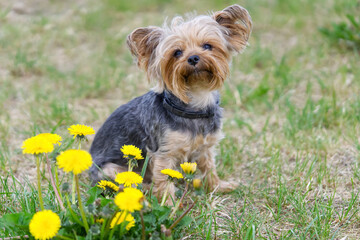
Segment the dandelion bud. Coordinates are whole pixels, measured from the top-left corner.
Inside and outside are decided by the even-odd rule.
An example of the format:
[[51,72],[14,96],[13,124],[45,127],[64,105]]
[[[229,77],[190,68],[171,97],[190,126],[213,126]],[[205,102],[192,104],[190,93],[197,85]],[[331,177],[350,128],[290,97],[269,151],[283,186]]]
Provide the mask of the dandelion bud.
[[196,190],[197,189],[201,188],[202,184],[201,179],[194,179],[193,182],[193,186]]

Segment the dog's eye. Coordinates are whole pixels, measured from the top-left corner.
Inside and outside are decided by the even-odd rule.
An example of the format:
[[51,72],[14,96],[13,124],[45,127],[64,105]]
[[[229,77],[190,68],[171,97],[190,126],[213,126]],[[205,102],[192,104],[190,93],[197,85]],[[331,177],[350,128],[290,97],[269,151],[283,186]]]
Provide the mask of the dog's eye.
[[176,50],[174,53],[174,57],[178,58],[179,57],[182,55],[182,51],[180,50]]
[[212,50],[212,45],[208,44],[204,44],[203,47],[204,50]]

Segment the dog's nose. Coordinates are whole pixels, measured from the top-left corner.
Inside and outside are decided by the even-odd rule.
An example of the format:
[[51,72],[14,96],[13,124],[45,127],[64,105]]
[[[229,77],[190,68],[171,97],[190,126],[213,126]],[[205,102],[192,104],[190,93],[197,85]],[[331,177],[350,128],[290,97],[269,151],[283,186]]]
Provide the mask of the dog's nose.
[[189,57],[188,60],[187,60],[190,65],[194,66],[199,62],[200,58],[198,55],[193,55]]

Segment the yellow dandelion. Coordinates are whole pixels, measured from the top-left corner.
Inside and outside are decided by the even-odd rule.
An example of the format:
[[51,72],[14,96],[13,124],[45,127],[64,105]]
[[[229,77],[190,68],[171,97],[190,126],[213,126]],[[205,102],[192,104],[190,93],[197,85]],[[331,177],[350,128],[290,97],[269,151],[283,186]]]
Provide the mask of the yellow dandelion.
[[22,147],[23,151],[23,154],[32,154],[49,153],[53,151],[55,149],[54,148],[53,144],[44,137],[40,136],[36,136],[26,139],[23,143]]
[[98,186],[97,184],[96,186],[103,189],[103,190],[107,190],[105,189],[107,188],[111,189],[116,192],[119,191],[119,187],[114,184],[113,182],[104,180],[100,180],[102,181],[98,182]]
[[112,220],[110,224],[110,227],[111,229],[115,227],[114,226],[118,225],[124,222],[124,221],[128,222],[126,226],[126,230],[128,231],[130,229],[135,226],[135,220],[133,216],[129,213],[125,214],[127,213],[124,211],[116,213],[116,214]]
[[59,230],[61,225],[61,222],[59,216],[55,213],[50,210],[45,210],[35,213],[30,222],[29,227],[30,232],[32,236],[36,239],[44,240],[46,239],[50,239],[54,237],[55,237]]
[[95,132],[93,128],[89,126],[78,124],[76,125],[71,125],[68,129],[69,133],[72,135],[74,135],[74,138],[79,137],[85,137],[86,135],[90,135],[95,134]]
[[169,177],[174,178],[180,179],[183,178],[183,175],[179,172],[175,170],[171,169],[164,169],[160,171],[162,172],[160,173],[162,173],[169,176]]
[[57,158],[57,163],[60,169],[61,167],[66,172],[72,172],[76,175],[88,169],[92,164],[92,159],[91,155],[87,152],[83,150],[71,149],[70,149],[61,153]]
[[58,144],[59,146],[61,145],[62,137],[57,134],[47,133],[43,133],[36,135],[39,137],[43,137],[49,141],[50,143],[54,144]]
[[131,187],[133,183],[134,184],[137,186],[142,183],[143,179],[139,174],[129,171],[131,172],[122,172],[117,174],[115,180],[115,182],[119,183],[124,185],[124,187]]
[[125,211],[132,212],[136,210],[141,210],[143,206],[142,203],[144,197],[143,193],[139,190],[134,188],[125,188],[124,191],[116,195],[114,201],[117,206],[122,210]]
[[196,170],[197,166],[197,164],[195,163],[186,162],[182,164],[180,164],[180,165],[182,169],[185,173],[186,174],[194,174]]
[[125,145],[120,149],[124,155],[125,158],[129,158],[129,156],[131,156],[135,159],[137,160],[141,160],[145,158],[142,157],[142,150],[132,145]]

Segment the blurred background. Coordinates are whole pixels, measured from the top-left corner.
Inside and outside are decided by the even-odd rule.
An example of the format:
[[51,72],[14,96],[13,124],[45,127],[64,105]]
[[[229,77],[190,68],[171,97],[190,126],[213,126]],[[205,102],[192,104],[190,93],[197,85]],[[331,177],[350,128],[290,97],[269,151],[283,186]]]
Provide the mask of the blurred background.
[[[360,56],[360,2],[356,0],[244,0],[240,1],[142,0],[125,1],[121,0],[0,0],[0,177],[10,171],[22,181],[25,172],[30,181],[35,175],[34,161],[21,154],[22,140],[41,132],[55,132],[66,137],[68,125],[80,123],[92,126],[96,131],[114,109],[133,98],[143,94],[151,88],[146,79],[145,74],[136,67],[126,45],[126,37],[134,28],[152,25],[160,26],[167,19],[188,13],[209,14],[236,3],[246,8],[252,17],[254,27],[248,48],[233,60],[230,77],[222,91],[222,105],[225,109],[224,130],[226,137],[219,148],[218,167],[221,178],[232,179],[241,183],[242,191],[260,202],[254,202],[253,208],[266,212],[262,206],[274,207],[274,215],[279,210],[273,197],[286,205],[286,200],[282,201],[275,197],[279,186],[285,186],[298,192],[310,191],[304,183],[311,183],[315,190],[324,189],[328,190],[319,194],[325,198],[335,192],[339,208],[351,198],[352,186],[360,181],[358,168],[360,144]],[[294,227],[289,219],[268,221],[273,225]],[[349,225],[338,233],[353,234],[354,225]],[[229,200],[236,205],[242,198],[236,197]],[[85,148],[89,149],[92,138]]]

